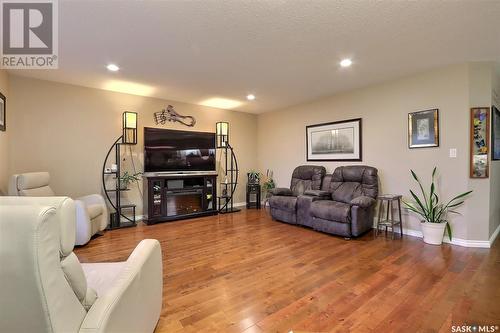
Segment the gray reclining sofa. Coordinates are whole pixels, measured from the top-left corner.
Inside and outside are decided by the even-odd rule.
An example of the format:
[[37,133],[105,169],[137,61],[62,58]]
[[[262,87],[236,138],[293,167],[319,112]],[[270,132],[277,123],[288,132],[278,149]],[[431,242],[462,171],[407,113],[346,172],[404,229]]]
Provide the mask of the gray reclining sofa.
[[[271,214],[273,219],[289,223],[307,226],[319,231],[346,237],[356,237],[370,230],[373,225],[374,213],[378,191],[378,173],[376,168],[365,166],[343,166],[336,168],[332,175],[325,175],[323,167],[313,166],[300,166],[295,169],[292,178],[292,185],[290,189],[276,188],[270,200]],[[297,190],[298,179],[302,180],[304,186],[300,185]],[[318,186],[318,175],[321,179]],[[314,181],[311,179],[314,174]]]

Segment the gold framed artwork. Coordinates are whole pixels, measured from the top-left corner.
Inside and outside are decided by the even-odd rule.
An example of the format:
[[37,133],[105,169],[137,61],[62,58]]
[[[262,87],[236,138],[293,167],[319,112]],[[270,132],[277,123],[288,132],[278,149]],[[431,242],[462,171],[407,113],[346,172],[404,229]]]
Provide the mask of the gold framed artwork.
[[489,178],[489,161],[488,157],[489,151],[489,139],[490,117],[490,107],[477,107],[471,108],[470,115],[470,178]]
[[409,149],[420,148],[439,147],[439,112],[438,108],[410,113],[408,115],[408,145]]

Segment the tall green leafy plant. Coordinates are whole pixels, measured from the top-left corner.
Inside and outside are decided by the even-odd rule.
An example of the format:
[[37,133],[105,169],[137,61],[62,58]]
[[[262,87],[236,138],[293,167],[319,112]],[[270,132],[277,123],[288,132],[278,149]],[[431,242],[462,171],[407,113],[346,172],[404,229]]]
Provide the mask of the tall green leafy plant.
[[447,218],[448,213],[460,214],[454,209],[463,204],[466,196],[474,191],[468,191],[460,194],[445,203],[440,201],[438,194],[436,193],[435,178],[437,167],[434,167],[431,178],[431,184],[429,192],[425,192],[423,185],[414,171],[410,170],[413,177],[420,187],[422,197],[417,196],[414,191],[410,190],[411,195],[415,201],[414,203],[403,201],[404,205],[411,211],[417,214],[427,223],[446,223],[446,230],[451,241],[452,237],[452,230]]

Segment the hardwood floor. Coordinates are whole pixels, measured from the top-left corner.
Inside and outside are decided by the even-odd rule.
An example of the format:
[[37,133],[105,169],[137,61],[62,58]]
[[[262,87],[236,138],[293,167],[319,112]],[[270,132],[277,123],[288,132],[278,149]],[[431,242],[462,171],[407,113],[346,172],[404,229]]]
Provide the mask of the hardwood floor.
[[451,332],[451,325],[481,324],[500,325],[500,245],[498,240],[492,249],[473,249],[450,245],[434,246],[424,244],[421,239],[410,237],[392,240],[380,236],[374,240],[372,233],[349,241],[300,227],[272,221],[267,211],[245,210],[239,213],[215,216],[112,231],[91,241],[87,246],[75,250],[81,262],[124,261],[139,241],[145,238],[156,238],[161,242],[163,253],[164,277],[163,310],[156,332],[290,332],[348,332]]

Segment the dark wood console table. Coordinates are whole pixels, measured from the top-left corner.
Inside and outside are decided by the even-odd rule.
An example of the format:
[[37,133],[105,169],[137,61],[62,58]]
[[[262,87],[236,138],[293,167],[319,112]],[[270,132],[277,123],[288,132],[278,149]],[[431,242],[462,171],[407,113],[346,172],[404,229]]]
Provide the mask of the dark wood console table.
[[217,175],[212,173],[206,174],[199,173],[193,174],[145,174],[143,185],[144,192],[143,196],[144,204],[143,208],[144,212],[144,222],[149,225],[161,222],[170,221],[200,216],[213,215],[217,214],[216,200],[217,196],[216,189],[217,189],[216,182]]

